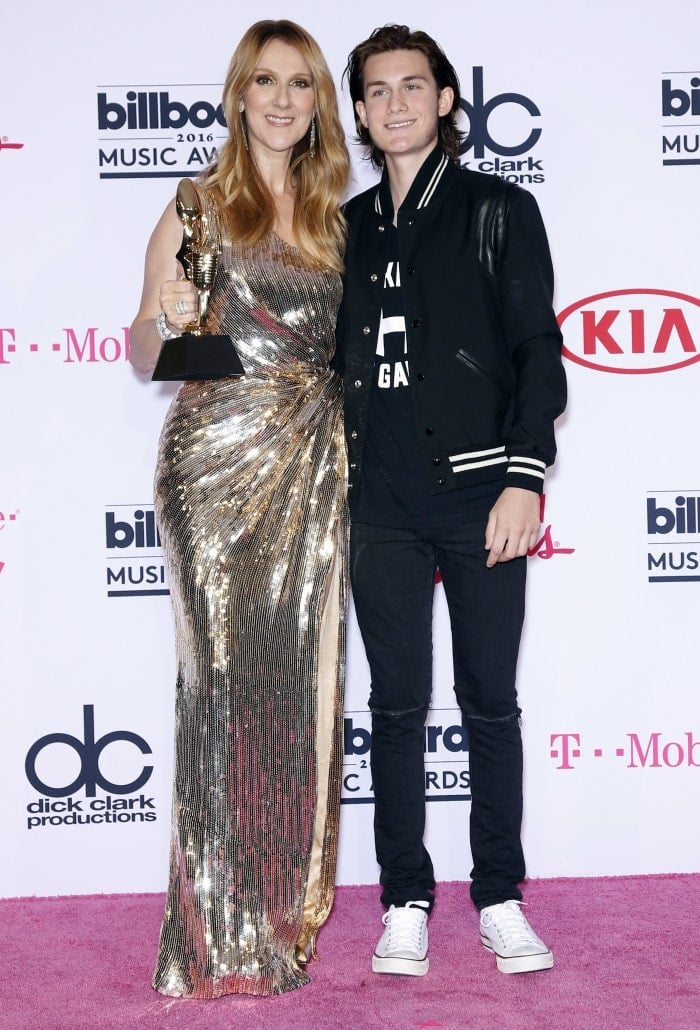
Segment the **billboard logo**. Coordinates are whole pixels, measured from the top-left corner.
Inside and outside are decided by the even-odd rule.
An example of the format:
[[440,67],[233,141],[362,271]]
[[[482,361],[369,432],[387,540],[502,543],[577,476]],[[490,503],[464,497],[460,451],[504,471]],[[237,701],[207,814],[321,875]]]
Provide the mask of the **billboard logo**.
[[170,84],[144,87],[118,86],[98,86],[97,101],[98,158],[99,178],[104,179],[177,177],[197,175],[217,158],[217,145],[227,138],[226,124],[221,101],[222,85]]
[[129,89],[125,95],[126,104],[107,100],[107,93],[98,93],[98,127],[100,131],[108,130],[133,129],[180,129],[188,125],[198,128],[209,128],[216,124],[222,127],[226,125],[221,103],[215,105],[204,100],[197,100],[189,106],[179,101],[173,101],[167,91],[137,92]]
[[[469,743],[468,732],[458,709],[431,709],[424,729],[425,801],[447,801],[470,800]],[[345,712],[343,737],[344,753],[341,804],[371,804],[374,800],[369,760],[371,747],[371,717],[368,710]]]
[[[461,107],[469,122],[469,130],[460,149],[460,155],[464,155],[473,149],[475,161],[462,162],[486,173],[496,173],[508,181],[524,184],[545,182],[543,162],[531,156],[522,157],[535,147],[541,136],[542,128],[530,125],[533,118],[539,118],[541,113],[535,102],[523,94],[514,92],[501,93],[485,99],[484,68],[477,65],[472,72],[472,101],[462,98]],[[497,129],[493,127],[494,114],[500,108],[495,117],[499,125]],[[524,129],[520,124],[524,113],[527,123]],[[495,157],[486,157],[487,151]]]
[[646,497],[647,554],[648,583],[685,582],[700,582],[700,495],[690,495],[675,491],[658,491]]
[[675,533],[680,535],[685,534],[698,535],[700,528],[700,496],[676,496],[673,503],[674,508],[659,506],[657,497],[652,496],[647,499],[647,530],[650,535]]
[[[700,72],[668,73],[661,81],[661,105],[663,122],[662,143],[662,157],[664,166],[700,165]],[[675,121],[683,118],[682,122]]]
[[700,360],[700,299],[681,293],[654,289],[610,291],[587,297],[569,306],[559,314],[558,321],[564,336],[563,354],[570,360],[598,371],[625,374],[659,373],[683,368]]
[[160,596],[169,594],[159,532],[157,527],[155,513],[152,505],[112,505],[105,513],[104,530],[105,534],[107,597]]
[[118,520],[114,511],[107,511],[105,520],[106,540],[107,549],[153,548],[160,547],[161,543],[155,520],[155,513],[152,509],[148,510],[137,508],[129,520],[124,516]]

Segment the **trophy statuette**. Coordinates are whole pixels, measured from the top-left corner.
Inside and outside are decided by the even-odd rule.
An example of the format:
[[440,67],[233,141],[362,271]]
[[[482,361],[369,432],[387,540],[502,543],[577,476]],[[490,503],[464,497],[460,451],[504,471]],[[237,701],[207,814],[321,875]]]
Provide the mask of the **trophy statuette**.
[[153,381],[169,381],[217,378],[245,374],[238,354],[229,336],[212,334],[207,327],[207,312],[210,293],[214,284],[221,247],[221,234],[218,212],[212,203],[206,204],[197,186],[190,179],[182,179],[178,185],[176,195],[176,209],[183,226],[183,241],[177,256],[183,267],[186,279],[193,284],[198,293],[198,309],[195,318],[185,326],[183,334],[164,341],[152,377]]

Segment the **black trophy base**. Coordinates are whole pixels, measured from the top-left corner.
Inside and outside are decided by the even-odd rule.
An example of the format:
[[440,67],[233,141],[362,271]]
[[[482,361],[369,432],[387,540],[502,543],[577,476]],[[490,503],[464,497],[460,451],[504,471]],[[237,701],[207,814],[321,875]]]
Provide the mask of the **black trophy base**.
[[152,377],[152,381],[171,381],[213,379],[246,374],[240,358],[229,336],[217,335],[200,335],[185,334],[165,341],[161,349]]

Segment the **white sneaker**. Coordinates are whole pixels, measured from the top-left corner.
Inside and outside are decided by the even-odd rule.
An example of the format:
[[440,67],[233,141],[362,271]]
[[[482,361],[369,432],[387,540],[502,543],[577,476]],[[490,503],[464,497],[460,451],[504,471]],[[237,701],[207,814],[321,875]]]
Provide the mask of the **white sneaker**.
[[391,973],[418,976],[426,975],[429,964],[427,953],[428,949],[427,910],[430,904],[426,901],[409,902],[403,907],[392,906],[383,916],[382,921],[386,928],[376,947],[372,960],[372,970],[377,973]]
[[497,968],[504,973],[528,972],[551,968],[554,962],[552,953],[535,933],[520,909],[521,902],[510,900],[502,903],[486,907],[480,912],[480,932],[483,946],[494,953],[496,957]]

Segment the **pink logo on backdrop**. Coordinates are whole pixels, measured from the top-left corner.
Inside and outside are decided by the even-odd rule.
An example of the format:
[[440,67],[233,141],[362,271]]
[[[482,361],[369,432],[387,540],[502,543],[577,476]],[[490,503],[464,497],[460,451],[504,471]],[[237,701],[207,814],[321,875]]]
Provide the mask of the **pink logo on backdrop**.
[[570,732],[554,733],[550,735],[550,757],[555,761],[557,770],[572,770],[590,758],[597,760],[609,758],[621,759],[626,768],[661,768],[700,767],[700,736],[688,731],[671,740],[660,731],[647,734],[625,733],[623,743],[606,749],[599,746],[584,744],[582,733]]
[[631,289],[610,291],[587,297],[570,305],[559,314],[558,321],[564,336],[563,354],[571,361],[598,371],[622,374],[643,374],[665,372],[683,368],[700,360],[700,299],[682,293],[653,289]]
[[[557,555],[569,555],[575,553],[575,548],[561,546],[560,542],[554,539],[552,524],[545,524],[545,513],[546,499],[543,493],[540,498],[540,520],[543,525],[540,536],[537,542],[527,553],[529,557],[537,557],[543,559],[550,559]],[[435,576],[435,583],[440,583],[442,579],[439,568]]]
[[0,150],[19,150],[23,148],[24,144],[19,142],[15,142],[11,141],[9,137],[3,134],[0,138]]
[[[7,510],[0,510],[0,534],[5,531],[15,523],[20,513],[20,509],[9,509]],[[0,574],[2,573],[5,567],[6,563],[0,559]]]
[[[558,540],[554,539],[551,522],[545,525],[545,514],[546,498],[543,492],[539,498],[539,520],[542,524],[539,540],[527,553],[528,558],[552,558],[557,554],[572,554],[576,551],[574,547],[562,547]],[[435,574],[435,583],[442,583],[443,579],[439,568]]]
[[575,552],[574,548],[566,547],[562,547],[558,541],[553,539],[552,526],[551,524],[544,525],[545,521],[545,516],[546,496],[542,494],[540,500],[540,520],[544,527],[537,543],[528,552],[528,556],[532,557],[536,556],[543,559],[549,559],[557,555],[568,555]]
[[113,364],[127,361],[129,354],[129,327],[122,327],[115,333],[106,333],[97,327],[67,327],[60,330],[51,338],[38,341],[29,337],[18,339],[16,327],[0,327],[0,365],[10,365],[22,356],[29,355],[31,359],[38,360],[37,355],[51,355],[52,359],[62,363],[77,364]]

